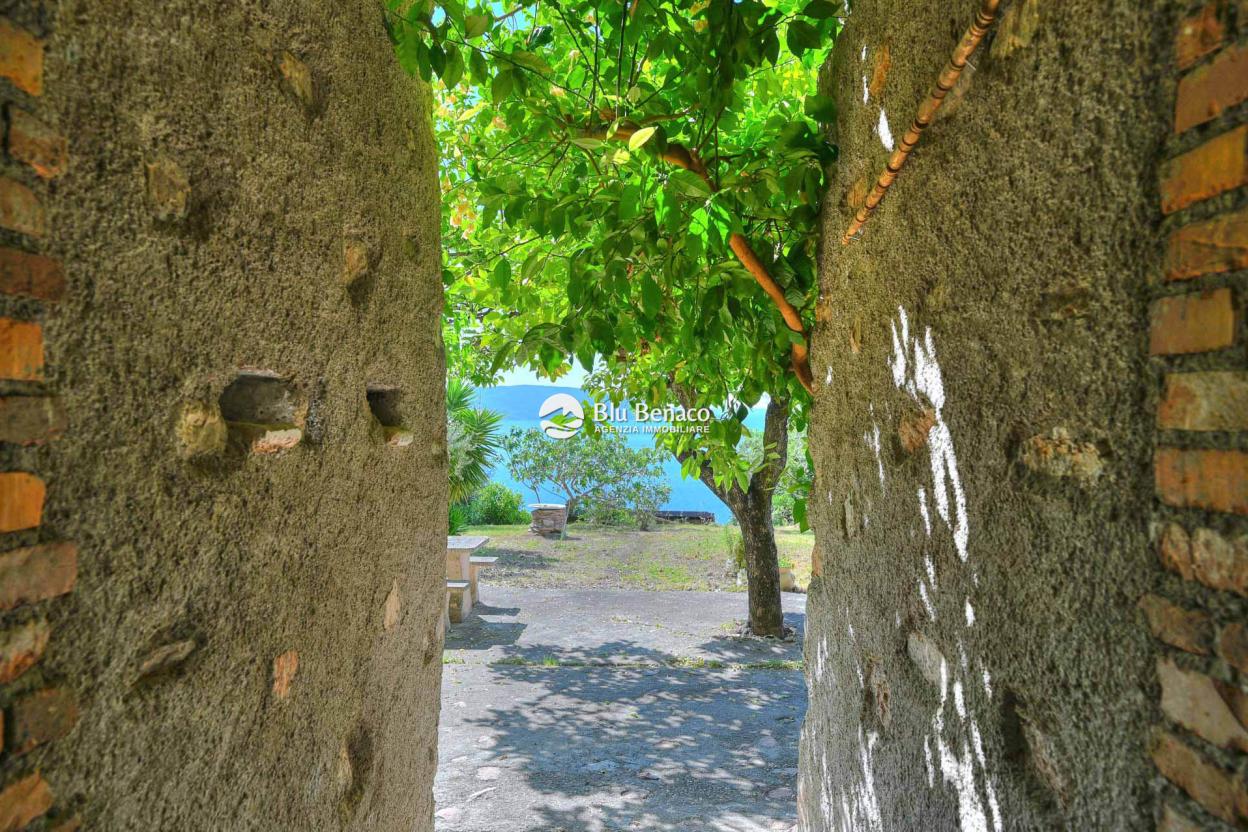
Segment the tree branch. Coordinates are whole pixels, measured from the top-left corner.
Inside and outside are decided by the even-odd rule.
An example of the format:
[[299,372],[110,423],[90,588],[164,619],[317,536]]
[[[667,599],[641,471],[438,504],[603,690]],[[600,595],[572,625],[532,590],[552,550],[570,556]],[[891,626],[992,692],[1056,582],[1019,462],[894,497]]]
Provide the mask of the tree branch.
[[[729,246],[737,258],[778,308],[786,325],[790,330],[803,336],[803,342],[791,346],[791,366],[806,391],[813,393],[813,376],[809,363],[808,337],[800,313],[786,298],[783,291],[743,235],[733,232],[729,238]],[[696,152],[676,143],[669,143],[660,156],[663,161],[694,173],[701,178],[712,192],[720,190],[709,175],[704,163]],[[609,136],[606,127],[584,131],[584,136],[605,141],[612,139],[626,142],[639,128],[635,123],[625,122],[618,125],[614,133]]]

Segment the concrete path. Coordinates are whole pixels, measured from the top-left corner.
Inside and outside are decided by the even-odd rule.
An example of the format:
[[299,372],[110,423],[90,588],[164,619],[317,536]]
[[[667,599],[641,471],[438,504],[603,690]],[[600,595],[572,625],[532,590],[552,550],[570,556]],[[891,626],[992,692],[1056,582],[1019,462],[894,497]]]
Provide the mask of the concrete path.
[[[799,640],[778,644],[734,637],[730,631],[746,615],[744,593],[640,592],[612,590],[534,590],[482,586],[482,602],[466,623],[452,626],[446,644],[435,821],[438,832],[617,832],[639,830],[693,832],[788,832],[796,826],[795,794],[798,732],[806,701]],[[806,596],[785,594],[786,623],[802,632]]]

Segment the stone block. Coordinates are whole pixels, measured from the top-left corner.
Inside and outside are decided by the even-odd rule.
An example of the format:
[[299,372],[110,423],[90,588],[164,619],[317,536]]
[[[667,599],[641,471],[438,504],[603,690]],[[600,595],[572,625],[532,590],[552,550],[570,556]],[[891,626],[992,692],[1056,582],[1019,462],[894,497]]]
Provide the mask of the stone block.
[[1148,594],[1140,599],[1138,606],[1145,614],[1150,630],[1156,638],[1170,645],[1194,654],[1209,655],[1213,638],[1213,627],[1210,617],[1204,612],[1184,609],[1156,595]]
[[72,591],[77,579],[77,546],[71,542],[55,542],[16,549],[0,554],[0,611],[60,596]]
[[7,149],[11,159],[28,164],[40,178],[51,179],[58,177],[65,171],[68,160],[68,142],[65,137],[29,113],[11,106],[8,110],[9,124],[7,139]]
[[58,301],[63,298],[65,290],[65,276],[61,262],[53,258],[9,248],[0,248],[0,293],[33,298],[46,301]]

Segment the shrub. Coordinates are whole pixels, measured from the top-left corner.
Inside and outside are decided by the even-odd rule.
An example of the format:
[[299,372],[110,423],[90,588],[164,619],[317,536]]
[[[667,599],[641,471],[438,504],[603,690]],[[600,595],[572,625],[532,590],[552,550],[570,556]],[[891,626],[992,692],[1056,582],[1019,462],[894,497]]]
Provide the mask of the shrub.
[[449,508],[448,517],[448,535],[457,535],[462,533],[468,524],[468,515],[466,507],[461,504],[451,504]]
[[472,525],[510,525],[527,523],[530,519],[529,513],[524,507],[522,495],[499,483],[489,483],[475,492],[467,504],[468,522]]

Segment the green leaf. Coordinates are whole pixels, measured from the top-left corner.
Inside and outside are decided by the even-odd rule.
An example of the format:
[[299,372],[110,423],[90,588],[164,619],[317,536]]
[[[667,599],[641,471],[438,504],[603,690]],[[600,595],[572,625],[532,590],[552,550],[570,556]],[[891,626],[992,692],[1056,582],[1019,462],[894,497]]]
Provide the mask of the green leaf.
[[831,97],[817,94],[806,96],[804,102],[804,113],[819,122],[828,123],[835,121],[837,109],[835,99]]
[[508,260],[504,258],[500,258],[493,270],[491,276],[491,283],[495,288],[502,289],[508,286],[511,280],[512,273],[510,264]]
[[549,75],[552,71],[551,67],[541,58],[534,53],[522,50],[518,50],[511,53],[507,56],[511,61],[518,65],[532,70],[543,75]]
[[505,69],[499,71],[495,76],[491,85],[491,98],[495,105],[499,104],[506,99],[513,89],[515,85],[514,71]]
[[820,37],[817,29],[808,22],[801,20],[794,20],[789,23],[786,39],[789,49],[796,55],[800,57],[806,50],[817,47],[820,42]]
[[634,151],[642,147],[656,132],[658,128],[654,126],[648,126],[640,129],[633,133],[628,142],[628,146],[630,150]]
[[448,90],[455,88],[463,77],[465,65],[460,51],[457,47],[447,44],[446,65],[440,77]]
[[642,306],[645,313],[649,317],[654,317],[661,307],[662,299],[662,293],[660,288],[657,283],[653,278],[647,276],[642,279],[641,287],[642,291]]
[[475,84],[484,85],[489,79],[489,72],[487,63],[483,54],[478,49],[471,49],[468,62],[471,79]]
[[685,195],[696,197],[709,197],[712,193],[708,184],[698,175],[692,172],[683,169],[672,172],[669,177],[669,181],[673,182]]
[[478,37],[485,33],[491,24],[491,16],[484,14],[476,14],[465,16],[465,36],[470,39]]
[[842,5],[838,2],[831,2],[831,0],[813,0],[803,8],[801,14],[805,16],[817,19],[827,19],[836,17],[840,15],[842,10]]

